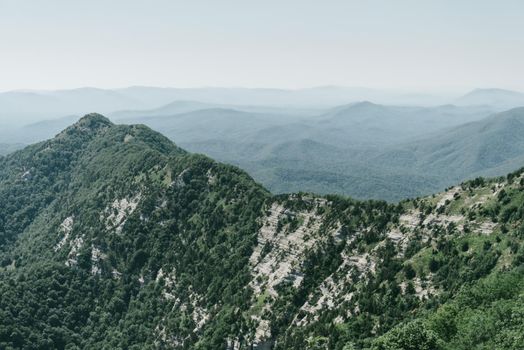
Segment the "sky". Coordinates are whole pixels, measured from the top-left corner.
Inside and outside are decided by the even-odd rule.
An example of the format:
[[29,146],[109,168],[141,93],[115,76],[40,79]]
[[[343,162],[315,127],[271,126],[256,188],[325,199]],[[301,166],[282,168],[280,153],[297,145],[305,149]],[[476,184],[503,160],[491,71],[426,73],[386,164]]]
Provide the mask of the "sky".
[[524,1],[518,0],[299,0],[238,0],[74,0],[0,0],[0,91],[19,89],[58,89],[88,86],[108,88],[136,85],[180,87],[196,87],[211,86],[296,88],[330,85],[399,89],[457,89],[495,87],[524,91]]

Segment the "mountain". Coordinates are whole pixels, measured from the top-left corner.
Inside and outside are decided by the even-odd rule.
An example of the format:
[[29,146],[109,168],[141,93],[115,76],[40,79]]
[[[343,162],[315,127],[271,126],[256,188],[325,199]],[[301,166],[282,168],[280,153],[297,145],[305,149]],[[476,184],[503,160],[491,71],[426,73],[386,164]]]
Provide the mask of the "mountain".
[[508,90],[490,88],[492,89],[476,89],[461,97],[454,102],[458,105],[489,105],[502,110],[518,107],[524,107],[524,93]]
[[234,105],[261,105],[281,107],[318,108],[324,108],[351,102],[370,100],[385,104],[434,105],[445,103],[451,98],[447,95],[417,94],[411,94],[402,92],[358,87],[330,86],[321,86],[312,88],[294,89],[260,88],[241,88],[215,87],[193,88],[166,88],[136,86],[113,90],[126,96],[159,106],[178,100],[198,101],[211,104]]
[[274,125],[279,125],[284,123],[293,117],[280,114],[256,113],[224,108],[213,108],[209,109],[198,110],[169,116],[153,116],[127,120],[144,124],[180,143],[185,142],[195,142],[213,140],[238,140],[243,141],[251,139],[253,132]]
[[[201,103],[178,101],[158,109],[116,113],[112,118],[116,122],[144,124],[162,133],[189,151],[202,153],[220,161],[239,166],[274,193],[284,193],[303,191],[327,194],[334,193],[365,199],[383,199],[391,201],[424,195],[441,190],[472,175],[500,175],[515,169],[524,164],[516,157],[521,150],[513,145],[521,137],[515,128],[512,140],[501,131],[495,136],[487,137],[489,130],[497,128],[496,122],[486,124],[486,135],[470,128],[471,122],[479,122],[493,113],[488,107],[460,107],[449,105],[425,107],[390,106],[364,102],[343,105],[315,115],[312,111],[254,106],[210,107],[214,105]],[[69,116],[0,131],[0,141],[11,144],[28,144],[41,141],[54,136],[78,117]],[[492,147],[493,142],[499,143],[498,154],[491,164],[474,155],[483,147]],[[456,155],[452,160],[443,154],[444,149]],[[409,168],[397,164],[411,164]],[[172,114],[184,110],[189,112]]]
[[378,144],[382,145],[401,142],[418,137],[424,136],[433,132],[481,119],[492,113],[491,108],[481,107],[460,107],[452,105],[445,105],[433,107],[394,106],[380,105],[366,101],[337,107],[322,116],[315,127],[323,130],[324,137],[332,142],[337,139],[339,147],[349,143],[358,144]]
[[[157,124],[145,119],[140,120],[154,129],[162,132],[190,151],[204,153],[216,159],[239,166],[274,193],[301,191],[344,194],[359,198],[385,199],[393,201],[422,195],[441,190],[450,185],[469,177],[466,170],[451,179],[445,174],[454,172],[452,163],[441,162],[440,168],[434,172],[423,169],[399,167],[401,157],[409,153],[404,148],[404,144],[419,142],[422,137],[437,140],[448,134],[450,129],[459,128],[464,124],[482,119],[490,114],[490,109],[471,107],[442,106],[431,108],[385,106],[364,102],[336,108],[322,115],[288,122],[286,118],[263,118],[264,122],[251,122],[249,116],[234,121],[235,132],[226,129],[227,123],[209,121],[201,124],[188,117],[188,124],[169,128],[163,126],[162,122],[168,123],[168,119],[159,119]],[[429,155],[438,148],[424,147],[420,156]],[[523,163],[513,162],[505,172],[518,168]],[[489,165],[478,162],[477,167],[484,169]],[[187,129],[191,129],[191,137],[187,137]],[[478,141],[481,145],[483,140],[479,137]],[[461,136],[454,136],[458,141]]]
[[411,349],[521,349],[524,345],[523,301],[524,283],[524,221],[524,169],[496,179],[475,179],[433,196],[391,204],[381,201],[359,201],[334,195],[320,196],[304,193],[273,196],[241,170],[183,150],[161,135],[142,125],[115,125],[99,114],[89,114],[51,139],[25,148],[0,159],[0,348],[113,349]]
[[410,107],[378,105],[370,102],[361,102],[337,107],[319,115],[291,115],[282,110],[251,112],[238,105],[230,108],[212,108],[171,115],[163,114],[169,110],[143,112],[144,116],[118,120],[130,123],[142,123],[164,134],[188,150],[205,154],[222,161],[239,166],[275,193],[295,191],[347,194],[360,198],[370,198],[396,200],[445,188],[432,186],[435,182],[431,177],[421,173],[407,175],[405,170],[393,171],[372,163],[368,160],[379,151],[394,149],[398,144],[466,123],[484,118],[493,112],[489,107],[461,107],[446,105],[435,107]]
[[21,144],[10,144],[0,143],[0,156],[5,155],[19,149],[23,148],[23,145]]
[[524,162],[524,107],[495,114],[479,121],[464,124],[458,127],[437,133],[425,139],[410,143],[383,153],[371,160],[387,168],[400,170],[407,167],[414,173],[434,174],[441,179],[441,183],[453,182],[478,176],[494,176],[501,175],[520,167]]
[[317,142],[310,139],[299,139],[273,145],[256,143],[236,143],[219,141],[194,143],[188,142],[179,143],[185,148],[206,154],[227,163],[236,165],[245,170],[274,193],[286,193],[303,191],[318,193],[329,193],[345,195],[350,194],[355,197],[362,198],[386,199],[393,201],[408,197],[415,197],[420,195],[421,189],[433,188],[435,181],[429,176],[411,174],[401,171],[385,168],[381,168],[379,164],[371,164],[366,159],[367,150],[356,148],[350,149],[337,147]]
[[257,113],[275,114],[303,116],[307,116],[319,114],[323,110],[318,109],[304,108],[283,108],[267,106],[230,105],[222,104],[213,104],[194,101],[181,101],[177,100],[161,107],[147,110],[135,110],[117,111],[109,114],[113,120],[126,122],[142,118],[159,117],[166,117],[203,110],[220,109],[226,109],[238,111]]
[[[296,128],[294,140],[292,127],[285,143],[273,142],[273,146],[267,146],[254,156],[234,153],[235,148],[244,152],[254,148],[237,145],[220,153],[200,145],[182,144],[189,149],[203,151],[221,160],[233,163],[242,167],[274,192],[305,191],[346,194],[359,198],[372,198],[396,201],[405,198],[426,195],[443,189],[455,183],[479,176],[500,176],[524,165],[524,108],[519,108],[495,114],[480,120],[472,113],[472,122],[456,125],[449,121],[433,128],[423,119],[434,120],[436,113],[430,112],[409,114],[401,108],[392,108],[389,113],[384,113],[384,106],[360,104],[332,113],[325,123],[333,126],[328,129],[312,128],[305,130]],[[230,159],[222,153],[232,153]],[[271,135],[279,135],[273,129]],[[264,140],[261,136],[255,140]],[[424,130],[427,134],[421,135]]]
[[112,89],[104,89],[88,87],[63,90],[19,90],[0,93],[0,126],[17,126],[70,115],[82,115],[93,110],[100,111],[115,117],[145,116],[141,112],[173,113],[183,113],[202,108],[189,105],[208,105],[207,108],[230,108],[234,106],[242,106],[241,111],[279,113],[284,109],[292,113],[302,112],[308,114],[312,110],[328,108],[345,103],[366,100],[389,104],[434,105],[449,101],[449,97],[426,95],[412,95],[391,91],[351,87],[342,87],[330,86],[305,89],[236,88],[213,87],[201,88],[167,88],[134,86],[126,88]]
[[194,101],[175,101],[157,108],[146,110],[131,110],[117,111],[110,114],[113,119],[118,120],[130,120],[142,117],[155,117],[168,116],[185,113],[206,109],[219,108],[223,106],[221,105],[211,104]]

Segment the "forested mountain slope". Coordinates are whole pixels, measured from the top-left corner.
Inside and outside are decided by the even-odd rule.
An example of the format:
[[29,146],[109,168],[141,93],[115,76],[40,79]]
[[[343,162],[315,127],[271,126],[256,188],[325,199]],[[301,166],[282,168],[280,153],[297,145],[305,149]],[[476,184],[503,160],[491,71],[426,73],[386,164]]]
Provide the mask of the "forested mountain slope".
[[[441,174],[433,177],[426,172],[397,167],[396,163],[389,167],[389,160],[383,163],[371,160],[391,151],[393,161],[404,154],[403,144],[416,141],[429,135],[436,139],[463,124],[485,118],[492,110],[485,107],[459,107],[448,105],[433,107],[404,107],[380,105],[368,102],[361,102],[337,107],[318,115],[291,116],[283,112],[249,112],[228,108],[208,109],[173,115],[152,116],[148,114],[125,122],[141,122],[162,133],[190,151],[203,153],[221,161],[239,166],[274,193],[301,191],[350,195],[359,198],[383,199],[392,201],[434,192],[465,178],[461,177],[436,181]],[[444,164],[442,172],[455,171]]]
[[240,170],[182,150],[166,138],[144,126],[115,125],[95,113],[85,117],[53,138],[0,159],[0,348],[73,349],[327,349],[519,349],[524,346],[523,291],[524,180],[522,171],[494,180],[475,179],[434,196],[392,204],[376,201],[359,201],[337,196],[319,196],[303,193],[273,196]]
[[521,107],[498,113],[482,120],[469,123],[435,134],[430,137],[403,145],[384,152],[371,159],[384,167],[397,171],[408,168],[414,173],[435,174],[444,181],[456,181],[468,177],[472,178],[480,175],[489,176],[504,174],[520,167],[524,162],[524,107]]

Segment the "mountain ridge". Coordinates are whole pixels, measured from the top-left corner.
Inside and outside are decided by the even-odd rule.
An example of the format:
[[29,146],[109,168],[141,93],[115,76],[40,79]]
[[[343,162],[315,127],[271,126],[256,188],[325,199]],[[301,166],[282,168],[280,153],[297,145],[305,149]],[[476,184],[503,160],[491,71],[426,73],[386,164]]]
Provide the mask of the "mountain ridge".
[[486,88],[482,89],[480,88],[471,91],[454,101],[456,103],[462,105],[491,105],[501,109],[507,109],[524,106],[524,93],[510,90],[491,88]]
[[[524,259],[524,245],[520,235],[524,227],[524,169],[496,179],[474,179],[432,196],[391,204],[381,201],[358,201],[347,197],[301,193],[274,196],[239,169],[182,150],[165,137],[142,125],[116,125],[100,115],[91,113],[55,137],[0,158],[0,346],[7,349],[24,347],[70,349],[77,348],[253,349],[414,349],[428,343],[435,350],[468,349],[477,346],[504,348],[508,338],[524,330],[524,324],[509,316],[519,312],[518,294],[524,289],[522,271],[517,269]],[[473,312],[487,319],[489,308],[479,308],[463,301],[471,292],[498,307],[511,300],[511,313],[489,314],[490,337],[477,339]],[[451,308],[469,310],[446,316],[456,327],[442,326],[442,313]],[[496,285],[511,288],[488,294]],[[516,337],[512,347],[523,343]]]

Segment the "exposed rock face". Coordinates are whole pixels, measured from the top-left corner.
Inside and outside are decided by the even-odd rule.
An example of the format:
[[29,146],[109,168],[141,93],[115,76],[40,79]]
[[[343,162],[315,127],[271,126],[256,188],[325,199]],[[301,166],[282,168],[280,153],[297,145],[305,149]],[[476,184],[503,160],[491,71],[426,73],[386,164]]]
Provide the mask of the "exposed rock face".
[[73,266],[77,265],[79,253],[84,244],[84,236],[74,238],[71,242],[70,240],[70,250],[68,254],[66,262],[65,261],[66,266]]
[[70,216],[65,219],[64,220],[60,226],[60,233],[64,235],[54,248],[55,252],[59,250],[68,242],[73,226],[74,220],[74,216]]
[[[273,297],[279,296],[274,287],[286,279],[291,280],[297,288],[301,283],[300,264],[304,256],[304,252],[312,247],[316,242],[315,237],[322,222],[320,217],[314,214],[314,211],[296,214],[290,212],[275,202],[271,208],[266,219],[261,219],[264,223],[258,235],[258,244],[250,258],[250,262],[253,267],[253,274],[254,278],[251,283],[256,295],[266,292]],[[290,217],[303,223],[299,227],[289,232],[289,225],[281,226],[281,221]]]
[[101,218],[105,221],[107,230],[115,232],[116,234],[120,234],[125,224],[127,219],[136,209],[140,201],[141,196],[142,195],[138,194],[133,197],[129,199],[127,198],[117,199],[102,213]]
[[92,245],[91,252],[91,274],[94,275],[100,275],[101,271],[101,269],[99,265],[100,261],[106,257],[104,253],[102,253],[101,249],[97,247],[93,246]]

